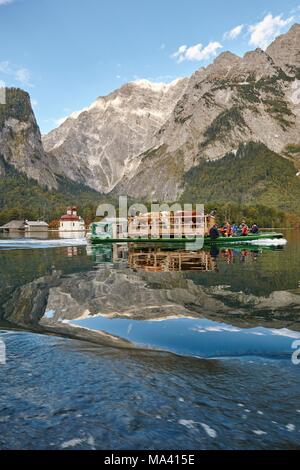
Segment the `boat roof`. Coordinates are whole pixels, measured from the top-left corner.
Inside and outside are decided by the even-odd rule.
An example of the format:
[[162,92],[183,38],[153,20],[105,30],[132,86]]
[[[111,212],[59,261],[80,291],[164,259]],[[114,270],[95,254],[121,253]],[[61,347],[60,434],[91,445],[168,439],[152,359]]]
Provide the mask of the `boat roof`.
[[24,227],[24,219],[22,220],[13,220],[4,225],[0,227],[2,229],[11,229],[15,228],[16,229]]
[[42,221],[25,221],[25,225],[32,226],[45,226],[45,227],[49,225],[46,222]]
[[128,222],[127,218],[116,218],[110,217],[112,218],[107,218],[103,219],[99,222],[95,222],[98,224],[117,223],[128,223]]

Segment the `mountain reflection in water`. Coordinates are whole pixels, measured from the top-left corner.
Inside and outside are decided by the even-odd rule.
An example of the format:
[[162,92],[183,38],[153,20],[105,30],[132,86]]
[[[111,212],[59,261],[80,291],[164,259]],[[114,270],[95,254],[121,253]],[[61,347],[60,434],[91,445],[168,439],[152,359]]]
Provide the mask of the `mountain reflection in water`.
[[300,312],[300,233],[289,232],[287,247],[269,249],[256,246],[185,251],[181,246],[145,246],[121,244],[93,248],[89,246],[64,246],[53,248],[18,250],[11,245],[0,252],[0,340],[5,342],[7,353],[6,365],[0,365],[0,448],[56,448],[105,449],[154,448],[209,449],[298,448],[300,427],[299,368],[291,363],[292,344],[300,338],[299,316]]
[[[275,248],[270,252],[254,246],[221,249],[214,247],[193,252],[185,250],[181,247],[126,244],[115,244],[86,248],[92,267],[65,275],[53,268],[47,276],[38,277],[31,282],[20,285],[2,305],[2,318],[16,325],[41,332],[61,334],[102,344],[128,348],[136,347],[161,348],[174,353],[208,357],[247,355],[278,355],[290,353],[292,340],[299,338],[300,295],[290,290],[276,290],[263,294],[239,290],[243,270],[246,281],[265,255],[276,252]],[[227,275],[224,283],[214,285],[215,278],[225,267],[232,268],[233,276]],[[81,247],[67,247],[65,253],[68,258],[81,257]],[[210,321],[210,329],[203,328],[203,322]],[[203,284],[201,276],[209,276]],[[262,270],[258,265],[257,274]],[[264,330],[256,331],[260,326]]]

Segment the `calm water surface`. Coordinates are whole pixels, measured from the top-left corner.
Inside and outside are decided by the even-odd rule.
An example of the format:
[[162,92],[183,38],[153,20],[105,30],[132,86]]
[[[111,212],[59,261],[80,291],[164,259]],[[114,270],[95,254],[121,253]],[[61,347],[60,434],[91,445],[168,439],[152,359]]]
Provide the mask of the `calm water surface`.
[[247,246],[230,249],[214,249],[186,252],[182,247],[117,245],[92,248],[83,241],[19,240],[0,239],[0,405],[0,449],[130,449],[134,448],[153,449],[277,449],[300,448],[300,366],[292,363],[293,346],[300,340],[300,232],[286,231],[288,245],[278,247]]

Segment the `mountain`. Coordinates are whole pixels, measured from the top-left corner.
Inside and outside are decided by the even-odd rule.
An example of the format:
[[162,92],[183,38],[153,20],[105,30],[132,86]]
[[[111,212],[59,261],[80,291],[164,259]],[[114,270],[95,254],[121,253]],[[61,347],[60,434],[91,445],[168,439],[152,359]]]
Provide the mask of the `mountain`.
[[66,206],[73,205],[79,206],[80,212],[87,224],[94,220],[97,205],[101,199],[101,195],[92,189],[81,184],[67,179],[66,177],[56,177],[55,183],[57,188],[50,189],[42,186],[34,179],[27,177],[25,173],[16,169],[15,166],[8,163],[0,155],[0,226],[14,219],[22,219],[37,220],[41,218],[48,221],[51,221],[60,217],[66,211]]
[[0,104],[0,226],[12,219],[19,218],[37,219],[42,217],[49,221],[58,217],[65,212],[66,205],[81,205],[81,214],[85,216],[87,220],[93,220],[98,200],[101,196],[95,191],[81,183],[69,180],[66,176],[57,174],[57,163],[55,158],[46,154],[42,144],[40,131],[35,118],[28,93],[16,88],[6,88],[5,93],[5,104]]
[[157,134],[155,145],[150,150],[135,158],[135,171],[127,170],[123,179],[115,189],[116,194],[129,194],[133,197],[154,198],[161,200],[176,200],[183,192],[184,174],[202,161],[220,159],[230,152],[237,149],[242,142],[256,141],[264,144],[271,150],[279,154],[286,152],[288,147],[298,149],[294,154],[295,158],[300,156],[300,70],[299,65],[300,43],[300,25],[294,25],[287,35],[279,37],[265,52],[260,49],[247,53],[241,58],[229,52],[224,52],[210,65],[195,72],[189,80],[183,95],[176,105],[170,117]]
[[187,83],[186,78],[169,84],[162,84],[152,83],[146,80],[129,83],[105,97],[98,98],[92,105],[81,112],[71,115],[59,128],[54,130],[43,138],[44,147],[49,156],[54,157],[58,162],[58,172],[73,180],[81,182],[99,191],[106,193],[112,190],[117,183],[122,179],[126,168],[134,168],[131,163],[135,156],[150,148],[153,144],[155,134],[165,122],[170,115],[176,103],[181,96]]
[[276,64],[286,71],[292,75],[296,72],[300,80],[300,53],[299,49],[300,37],[300,24],[294,24],[291,28],[288,33],[280,36],[268,47],[266,52],[273,60]]
[[21,209],[27,201],[18,193],[16,183],[32,188],[34,200],[25,192],[36,212],[49,201],[51,216],[58,213],[62,202],[76,199],[86,207],[100,200],[114,200],[120,195],[127,195],[133,200],[148,202],[155,200],[167,202],[178,200],[190,202],[189,198],[205,203],[249,205],[257,204],[299,214],[300,154],[300,24],[295,24],[287,34],[278,37],[265,51],[257,49],[240,57],[229,52],[222,52],[209,67],[199,69],[189,78],[180,79],[168,84],[152,83],[146,80],[129,83],[105,97],[100,97],[89,107],[68,117],[63,124],[42,138],[31,107],[29,94],[17,89],[6,89],[7,103],[0,106],[0,181],[1,185],[0,212],[8,206],[13,210],[15,204]]
[[6,88],[5,93],[5,104],[0,104],[0,156],[2,159],[2,165],[0,162],[0,175],[5,175],[5,166],[3,162],[13,165],[16,169],[37,181],[42,186],[50,188],[57,188],[57,182],[52,168],[55,168],[55,161],[51,162],[44,151],[39,128],[36,121],[31,105],[29,94],[24,91],[17,88]]
[[5,175],[5,167],[4,162],[14,166],[17,170],[38,181],[40,185],[50,188],[57,188],[57,182],[52,170],[49,160],[44,151],[41,139],[41,135],[31,106],[29,94],[19,89],[11,88],[6,88],[6,104],[0,104],[0,157],[2,157],[2,165],[0,162],[0,175]]
[[296,172],[294,162],[288,158],[284,158],[268,149],[264,144],[253,142],[241,143],[237,151],[229,153],[220,160],[202,161],[196,166],[189,170],[184,176],[184,191],[181,197],[182,201],[214,203],[225,204],[229,201],[241,206],[258,205],[269,207],[273,207],[286,212],[296,212],[300,215],[300,182]]

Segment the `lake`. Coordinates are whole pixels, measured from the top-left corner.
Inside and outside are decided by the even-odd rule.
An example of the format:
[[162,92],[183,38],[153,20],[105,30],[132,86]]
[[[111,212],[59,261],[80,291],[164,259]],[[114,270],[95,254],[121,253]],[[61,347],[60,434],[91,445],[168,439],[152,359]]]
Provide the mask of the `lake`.
[[36,240],[1,238],[0,246],[0,449],[300,449],[300,366],[292,360],[300,346],[300,231],[284,231],[288,242],[285,246],[246,246],[186,251],[183,246],[118,244],[91,247],[83,240]]

